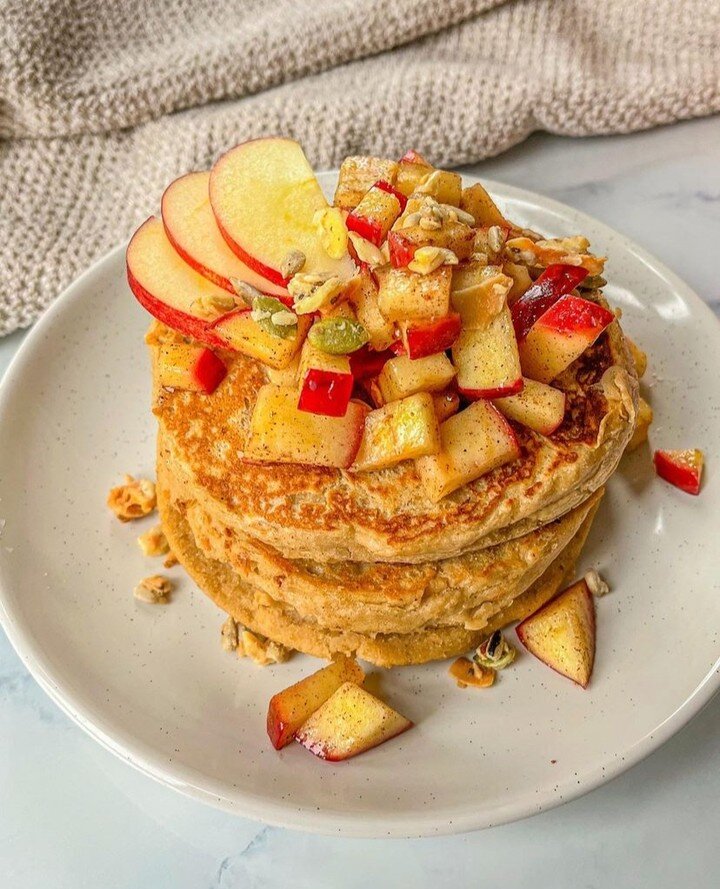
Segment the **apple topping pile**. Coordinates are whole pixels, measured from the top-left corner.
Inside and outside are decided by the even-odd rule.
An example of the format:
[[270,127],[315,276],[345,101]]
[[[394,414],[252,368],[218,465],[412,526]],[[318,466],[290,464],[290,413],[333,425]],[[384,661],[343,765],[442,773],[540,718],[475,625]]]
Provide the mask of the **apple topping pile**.
[[251,461],[292,462],[368,473],[413,459],[429,498],[434,501],[519,456],[513,422],[548,437],[563,423],[566,395],[551,383],[592,344],[616,318],[596,297],[605,260],[589,252],[589,242],[582,236],[546,239],[507,220],[480,183],[464,188],[460,174],[437,169],[414,150],[397,161],[373,157],[348,157],[341,166],[333,207],[329,205],[299,144],[286,138],[266,138],[243,143],[224,154],[209,172],[191,173],[171,183],[162,198],[162,219],[149,218],[134,235],[127,252],[128,280],[136,298],[161,322],[189,339],[160,345],[158,377],[162,386],[211,394],[223,381],[234,352],[263,362],[269,382],[259,391],[245,453]]

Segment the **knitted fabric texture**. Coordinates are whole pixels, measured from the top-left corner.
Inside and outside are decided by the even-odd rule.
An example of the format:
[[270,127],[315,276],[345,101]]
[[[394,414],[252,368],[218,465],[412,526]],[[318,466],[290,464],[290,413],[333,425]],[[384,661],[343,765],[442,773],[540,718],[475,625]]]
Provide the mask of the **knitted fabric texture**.
[[184,171],[207,168],[221,151],[247,138],[280,133],[298,138],[316,167],[336,166],[349,152],[396,156],[413,146],[441,166],[472,162],[504,150],[539,129],[572,136],[626,132],[720,111],[720,5],[699,0],[603,0],[392,0],[167,0],[90,3],[85,0],[6,0],[0,26],[0,335],[32,323],[57,294],[94,260],[121,241],[157,207],[163,187]]

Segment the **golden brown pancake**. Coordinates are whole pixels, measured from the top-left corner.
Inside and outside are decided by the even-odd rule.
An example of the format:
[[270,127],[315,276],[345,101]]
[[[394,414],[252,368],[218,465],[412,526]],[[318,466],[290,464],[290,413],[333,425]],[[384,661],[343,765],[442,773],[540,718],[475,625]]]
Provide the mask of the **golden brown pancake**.
[[249,629],[293,649],[328,659],[339,653],[354,655],[383,667],[418,663],[455,656],[471,650],[491,632],[530,614],[551,598],[571,577],[578,557],[590,528],[596,505],[592,507],[575,535],[529,588],[487,615],[485,625],[473,629],[439,623],[431,623],[409,633],[363,633],[350,629],[330,629],[315,621],[304,619],[288,605],[275,599],[265,591],[247,582],[225,562],[211,558],[199,549],[185,516],[171,501],[169,492],[160,480],[158,487],[158,504],[165,532],[172,550],[201,589],[220,607]]
[[[427,498],[412,460],[382,471],[359,473],[297,464],[249,463],[243,457],[250,420],[258,389],[267,381],[261,364],[240,354],[224,356],[230,365],[227,377],[211,397],[187,391],[167,391],[155,385],[154,408],[164,442],[164,458],[171,474],[185,479],[192,486],[193,497],[221,525],[239,535],[255,537],[290,558],[316,561],[417,562],[445,559],[522,536],[576,508],[602,486],[615,469],[635,426],[638,394],[637,376],[621,329],[617,320],[584,355],[552,384],[567,393],[568,407],[563,425],[548,438],[515,425],[521,445],[521,458],[482,477],[434,504]],[[154,366],[158,347],[151,345]]]

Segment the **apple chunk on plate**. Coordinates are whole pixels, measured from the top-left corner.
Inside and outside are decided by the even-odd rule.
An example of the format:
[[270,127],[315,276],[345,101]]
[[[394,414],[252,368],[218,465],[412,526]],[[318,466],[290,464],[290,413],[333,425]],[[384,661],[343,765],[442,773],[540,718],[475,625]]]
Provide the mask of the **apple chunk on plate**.
[[421,392],[398,401],[394,401],[370,412],[366,418],[361,445],[352,468],[359,471],[377,470],[389,467],[405,460],[438,453],[440,446],[439,428],[432,396],[426,392]]
[[526,378],[522,389],[517,395],[495,399],[494,403],[506,417],[544,435],[551,435],[563,422],[566,403],[565,393],[548,385]]
[[344,683],[349,682],[361,685],[364,679],[364,672],[355,660],[341,655],[329,665],[273,696],[269,704],[267,718],[267,733],[274,747],[279,750],[292,741],[297,731],[315,711],[319,709]]
[[266,385],[260,388],[252,416],[250,432],[245,451],[245,459],[269,462],[286,462],[330,467],[347,468],[352,464],[361,442],[366,415],[369,410],[366,404],[351,400],[344,417],[329,417],[301,411],[297,406],[298,394],[296,387]]
[[243,143],[230,150],[218,160],[211,171],[209,190],[211,206],[222,234],[230,247],[243,262],[269,281],[283,288],[288,283],[281,270],[283,261],[291,250],[300,250],[306,259],[302,272],[315,274],[326,273],[348,281],[356,270],[349,254],[333,260],[323,248],[319,232],[313,220],[317,211],[328,209],[328,204],[300,145],[293,140],[284,138],[262,138]]
[[557,301],[532,325],[525,338],[519,341],[520,361],[524,375],[540,382],[549,383],[583,354],[615,319],[614,314],[603,306],[569,293]]
[[143,307],[158,320],[175,330],[210,346],[232,348],[223,338],[220,332],[212,329],[207,311],[203,307],[203,303],[227,303],[229,297],[227,291],[202,276],[181,259],[172,246],[159,219],[151,217],[136,231],[131,240],[126,253],[128,283],[133,294]]
[[330,761],[340,761],[348,759],[379,745],[411,728],[413,723],[353,682],[346,682],[305,722],[296,735],[296,740],[319,758]]
[[226,365],[213,351],[205,347],[188,344],[166,344],[160,346],[158,352],[158,384],[162,387],[174,388],[211,394],[225,377],[227,372]]
[[654,463],[657,474],[662,478],[685,492],[695,495],[699,494],[703,464],[703,452],[694,448],[693,450],[677,450],[671,451],[657,450],[654,455]]
[[488,400],[475,401],[461,412],[451,417],[440,425],[441,450],[437,455],[422,457],[415,462],[427,496],[436,503],[448,494],[499,467],[518,458],[520,453],[516,436],[506,419]]
[[168,238],[182,259],[203,276],[232,293],[236,292],[230,279],[235,278],[245,282],[263,292],[280,297],[286,301],[290,299],[286,289],[269,281],[250,268],[238,258],[225,241],[216,222],[209,200],[210,172],[192,172],[175,180],[164,192],[161,203],[162,219]]
[[520,391],[523,385],[519,354],[509,309],[506,305],[484,329],[463,329],[452,348],[453,362],[457,370],[457,384],[460,392],[469,399],[494,398],[512,395]]
[[584,688],[588,685],[594,664],[596,627],[594,600],[585,580],[580,580],[562,592],[517,626],[517,635],[523,645],[534,655],[557,672],[571,679]]

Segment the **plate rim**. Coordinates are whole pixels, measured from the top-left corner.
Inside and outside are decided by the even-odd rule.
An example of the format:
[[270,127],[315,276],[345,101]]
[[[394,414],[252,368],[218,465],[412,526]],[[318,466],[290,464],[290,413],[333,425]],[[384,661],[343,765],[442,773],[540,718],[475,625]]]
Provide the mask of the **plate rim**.
[[[528,798],[497,808],[494,818],[487,811],[461,812],[455,817],[431,812],[379,817],[367,814],[314,811],[268,800],[262,796],[236,788],[231,796],[214,792],[209,785],[213,781],[191,767],[167,763],[150,745],[134,740],[126,730],[114,731],[86,705],[78,702],[67,684],[55,680],[28,628],[24,628],[8,608],[0,552],[0,624],[24,666],[56,705],[102,747],[150,778],[189,797],[236,815],[276,826],[310,833],[364,838],[387,837],[410,838],[454,834],[491,827],[527,818],[576,799],[617,777],[650,755],[691,721],[710,702],[720,688],[720,657],[696,686],[693,692],[654,730],[605,765],[592,768],[579,781],[557,785],[553,795],[534,802]],[[720,321],[695,291],[662,261],[616,229],[585,212],[537,192],[471,174],[462,173],[467,182],[480,182],[501,200],[509,199],[537,206],[560,217],[572,212],[580,230],[586,225],[600,232],[605,239],[619,238],[623,247],[654,273],[660,276],[692,306],[694,311],[718,325]],[[94,262],[59,295],[34,324],[10,362],[0,383],[0,422],[15,386],[20,384],[25,365],[32,360],[36,349],[55,319],[70,303],[82,298],[87,282],[113,264],[121,264],[127,244],[121,242]],[[337,175],[337,171],[318,171],[318,179]]]

